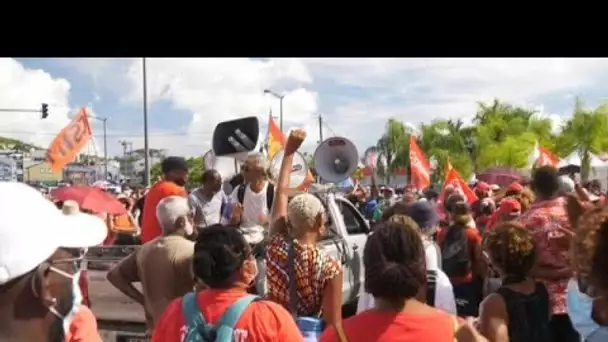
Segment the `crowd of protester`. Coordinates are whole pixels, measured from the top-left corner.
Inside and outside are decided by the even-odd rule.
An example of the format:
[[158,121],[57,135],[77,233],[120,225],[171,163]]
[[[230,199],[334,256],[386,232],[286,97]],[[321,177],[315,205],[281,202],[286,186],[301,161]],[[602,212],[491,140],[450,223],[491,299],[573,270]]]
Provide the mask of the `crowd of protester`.
[[[472,187],[478,199],[471,204],[460,189],[450,187],[422,193],[407,187],[402,191],[378,187],[373,179],[371,188],[358,187],[345,196],[361,211],[373,227],[363,251],[364,282],[355,316],[342,317],[343,264],[325,252],[316,244],[326,232],[327,210],[318,196],[288,189],[293,157],[306,135],[298,129],[289,136],[278,178],[271,181],[263,154],[253,154],[243,163],[240,181],[227,185],[216,170],[205,170],[200,188],[185,191],[189,168],[182,157],[168,157],[162,163],[163,178],[148,189],[124,189],[116,198],[124,204],[127,214],[113,215],[89,212],[72,201],[53,203],[25,184],[0,182],[0,341],[22,342],[101,341],[93,313],[87,306],[87,295],[81,291],[81,265],[88,246],[143,244],[107,273],[110,283],[144,308],[148,336],[153,342],[232,341],[298,341],[349,342],[394,341],[587,342],[608,341],[608,245],[608,210],[598,181],[581,185],[550,167],[535,168],[530,181],[499,186],[478,182]],[[133,284],[142,283],[140,292]]]

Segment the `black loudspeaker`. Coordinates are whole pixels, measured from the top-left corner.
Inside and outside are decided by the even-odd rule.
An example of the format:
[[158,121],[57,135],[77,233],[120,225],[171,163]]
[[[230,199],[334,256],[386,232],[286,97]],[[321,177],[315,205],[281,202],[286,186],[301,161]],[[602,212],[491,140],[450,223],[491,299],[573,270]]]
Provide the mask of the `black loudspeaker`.
[[213,152],[216,157],[231,157],[237,159],[243,159],[250,152],[259,150],[259,145],[260,127],[258,118],[254,116],[222,122],[217,125],[214,131],[212,141],[212,148]]

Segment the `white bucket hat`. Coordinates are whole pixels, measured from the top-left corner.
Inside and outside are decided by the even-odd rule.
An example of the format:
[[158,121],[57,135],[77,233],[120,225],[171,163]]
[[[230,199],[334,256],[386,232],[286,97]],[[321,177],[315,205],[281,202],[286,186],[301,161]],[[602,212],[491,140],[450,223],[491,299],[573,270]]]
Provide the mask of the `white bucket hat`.
[[0,182],[0,286],[31,271],[50,257],[59,247],[72,248],[85,248],[101,244],[107,235],[107,229],[103,220],[91,215],[65,215],[51,202],[35,189],[22,183],[10,182]]

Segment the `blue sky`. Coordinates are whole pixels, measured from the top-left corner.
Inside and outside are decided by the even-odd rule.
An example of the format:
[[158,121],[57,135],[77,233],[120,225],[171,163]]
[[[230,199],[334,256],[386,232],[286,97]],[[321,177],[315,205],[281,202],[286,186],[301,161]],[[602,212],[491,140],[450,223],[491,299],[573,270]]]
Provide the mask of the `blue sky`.
[[[201,155],[208,151],[211,134],[217,122],[235,117],[256,115],[265,120],[271,109],[274,116],[279,114],[278,100],[263,94],[265,87],[284,95],[284,128],[305,127],[309,133],[305,148],[312,151],[318,138],[317,117],[321,113],[325,121],[324,136],[340,134],[354,141],[361,152],[377,141],[388,118],[393,117],[416,125],[440,118],[469,119],[474,115],[477,101],[490,101],[495,98],[535,108],[558,123],[570,115],[575,96],[580,96],[588,106],[595,106],[605,99],[608,82],[608,61],[600,59],[367,59],[277,59],[256,60],[238,59],[150,59],[148,63],[149,116],[150,146],[154,148],[167,148],[172,154]],[[77,107],[86,106],[97,116],[108,118],[108,144],[110,156],[121,153],[120,140],[132,141],[134,149],[143,147],[142,83],[141,59],[2,59],[0,63],[0,99],[2,108],[37,108],[42,101],[50,104],[51,117],[43,121],[32,118],[32,114],[4,114],[0,122],[0,135],[20,138],[46,147]],[[100,123],[94,123],[95,145],[101,154],[102,130]]]

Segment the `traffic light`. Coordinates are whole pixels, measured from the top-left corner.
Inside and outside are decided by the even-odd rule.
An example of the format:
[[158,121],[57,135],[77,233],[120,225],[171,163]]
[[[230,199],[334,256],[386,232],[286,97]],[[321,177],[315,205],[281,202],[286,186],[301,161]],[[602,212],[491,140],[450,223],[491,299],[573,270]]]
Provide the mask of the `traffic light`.
[[42,103],[41,110],[42,115],[41,116],[42,119],[46,119],[48,116],[48,104],[44,103]]

